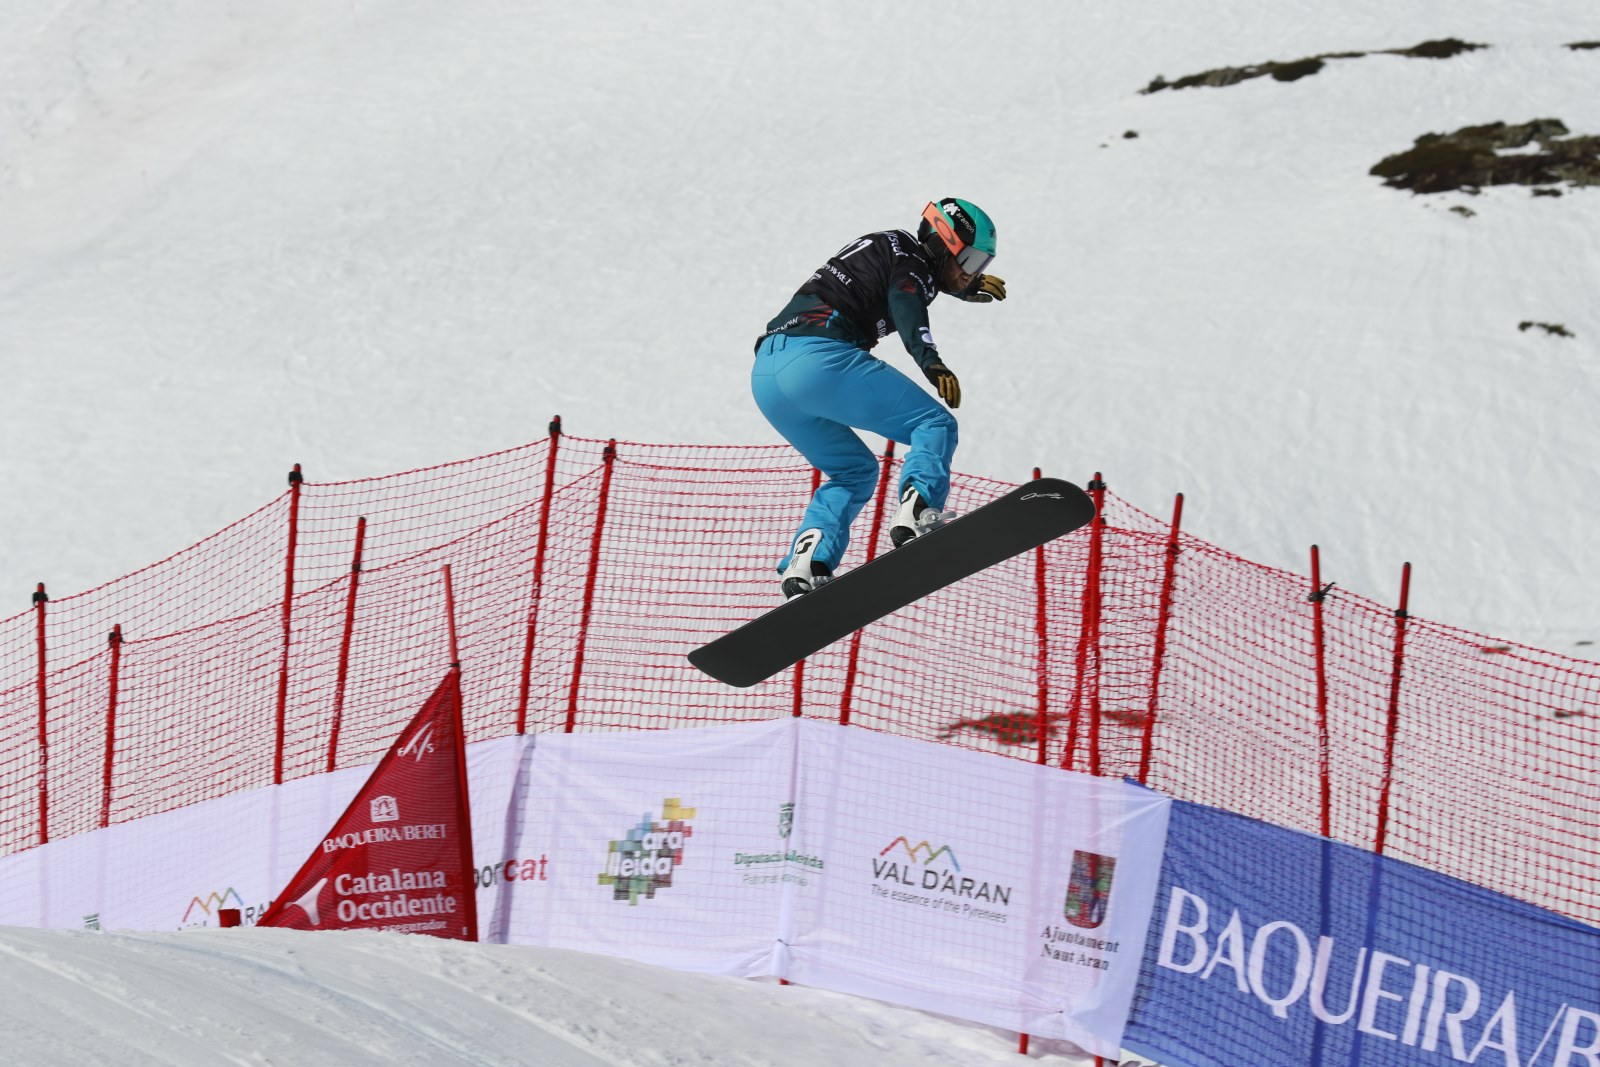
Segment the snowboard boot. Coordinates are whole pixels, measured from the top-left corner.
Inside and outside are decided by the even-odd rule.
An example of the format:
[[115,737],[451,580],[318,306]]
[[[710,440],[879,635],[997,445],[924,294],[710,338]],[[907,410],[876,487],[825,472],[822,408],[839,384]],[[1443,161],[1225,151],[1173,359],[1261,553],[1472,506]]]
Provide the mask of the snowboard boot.
[[900,505],[892,520],[889,532],[894,547],[898,548],[917,537],[932,531],[954,517],[954,512],[942,512],[928,506],[926,502],[914,486],[907,485],[903,492]]
[[820,530],[808,529],[797,537],[789,566],[781,574],[781,588],[786,600],[811,592],[833,579],[832,570],[825,564],[812,558],[820,542]]

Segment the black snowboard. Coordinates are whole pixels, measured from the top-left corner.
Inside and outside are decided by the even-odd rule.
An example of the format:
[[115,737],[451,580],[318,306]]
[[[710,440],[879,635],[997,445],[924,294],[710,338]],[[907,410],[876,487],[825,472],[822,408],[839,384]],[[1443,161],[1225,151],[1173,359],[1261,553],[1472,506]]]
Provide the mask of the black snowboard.
[[766,679],[833,642],[952,583],[1086,525],[1094,516],[1094,505],[1083,489],[1060,479],[1046,478],[1028,482],[978,509],[842,575],[813,592],[799,596],[688,654],[690,662],[707,674],[734,687],[748,687]]

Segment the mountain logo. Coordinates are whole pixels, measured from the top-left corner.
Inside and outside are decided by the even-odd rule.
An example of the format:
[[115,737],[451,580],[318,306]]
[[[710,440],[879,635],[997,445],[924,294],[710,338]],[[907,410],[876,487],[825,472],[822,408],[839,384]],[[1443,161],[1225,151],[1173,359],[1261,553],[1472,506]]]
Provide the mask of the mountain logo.
[[[913,845],[908,837],[902,835],[892,840],[872,861],[873,879],[891,900],[914,902],[949,897],[953,911],[967,917],[1003,923],[1007,917],[1001,912],[974,906],[978,903],[1008,907],[1012,887],[965,873],[954,851],[949,845],[933,846],[926,838]],[[911,891],[920,891],[935,897],[919,896]],[[890,855],[898,851],[904,855]]]
[[924,857],[920,861],[923,866],[930,865],[941,856],[948,855],[948,864],[958,872],[962,869],[952,849],[947,845],[939,846],[936,850],[926,839],[913,846],[904,835],[896,838],[879,853],[880,858],[898,846],[903,848],[912,861],[917,861],[920,854]]
[[[244,907],[244,903],[235,889],[231,886],[220,893],[214,892],[194,896],[185,911],[182,921],[183,925],[190,925],[196,922],[202,922],[214,916],[224,907]],[[196,920],[195,915],[197,909],[203,918]]]

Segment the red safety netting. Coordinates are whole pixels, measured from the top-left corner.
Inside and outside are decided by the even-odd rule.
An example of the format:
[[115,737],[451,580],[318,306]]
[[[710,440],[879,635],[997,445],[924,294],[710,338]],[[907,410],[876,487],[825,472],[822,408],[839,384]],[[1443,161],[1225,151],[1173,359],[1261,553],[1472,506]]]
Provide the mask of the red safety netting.
[[[1099,488],[1103,521],[945,590],[747,691],[706,679],[684,659],[689,649],[776,604],[776,563],[815,477],[790,448],[618,444],[551,434],[546,440],[473,460],[342,484],[294,480],[286,493],[216,536],[128,577],[0,621],[0,851],[6,852],[251,788],[376,760],[449,663],[444,565],[451,569],[469,741],[525,732],[655,729],[800,714],[1107,775],[1136,777],[1169,794],[1384,851],[1594,923],[1600,920],[1591,874],[1599,852],[1600,665],[1415,620],[1336,588],[1319,599],[1309,578],[1263,567],[1191,537]],[[869,504],[843,566],[889,549],[879,499]],[[968,512],[1007,486],[957,475],[949,506]],[[885,456],[880,494],[894,486],[899,461]]]

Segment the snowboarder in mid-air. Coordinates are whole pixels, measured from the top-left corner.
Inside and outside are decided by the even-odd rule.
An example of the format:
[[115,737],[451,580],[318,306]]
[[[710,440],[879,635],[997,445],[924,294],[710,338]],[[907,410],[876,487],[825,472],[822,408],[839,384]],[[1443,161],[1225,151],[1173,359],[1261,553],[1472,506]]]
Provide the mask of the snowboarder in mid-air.
[[957,432],[956,419],[909,378],[869,352],[878,340],[894,332],[947,406],[955,410],[961,399],[959,380],[944,362],[930,334],[927,309],[940,291],[980,304],[1006,298],[1004,280],[983,272],[996,253],[995,226],[985,213],[967,200],[947,198],[927,205],[915,236],[902,229],[867,234],[845,246],[806,281],[757,342],[752,378],[753,397],[765,417],[826,478],[813,497],[778,571],[786,599],[809,593],[830,579],[848,545],[850,525],[870,498],[876,483],[879,462],[853,429],[861,429],[910,446],[903,465],[897,508],[889,531],[896,548],[942,522]]
[[[868,234],[845,246],[806,282],[757,343],[751,388],[762,413],[828,479],[815,493],[779,570],[786,602],[692,650],[686,658],[703,673],[729,686],[751,687],[872,623],[955,583],[1085,526],[1096,515],[1093,500],[1078,487],[1058,478],[1036,477],[936,530],[941,523],[956,440],[956,420],[908,377],[869,354],[876,341],[895,331],[948,408],[959,406],[961,389],[930,336],[926,309],[940,291],[979,303],[1005,299],[1003,280],[983,272],[996,252],[994,225],[984,213],[967,201],[949,198],[928,205],[916,236],[900,229]],[[889,529],[895,550],[829,584],[848,543],[850,524],[874,493],[878,461],[854,430],[861,428],[910,445],[901,477],[899,504]]]

